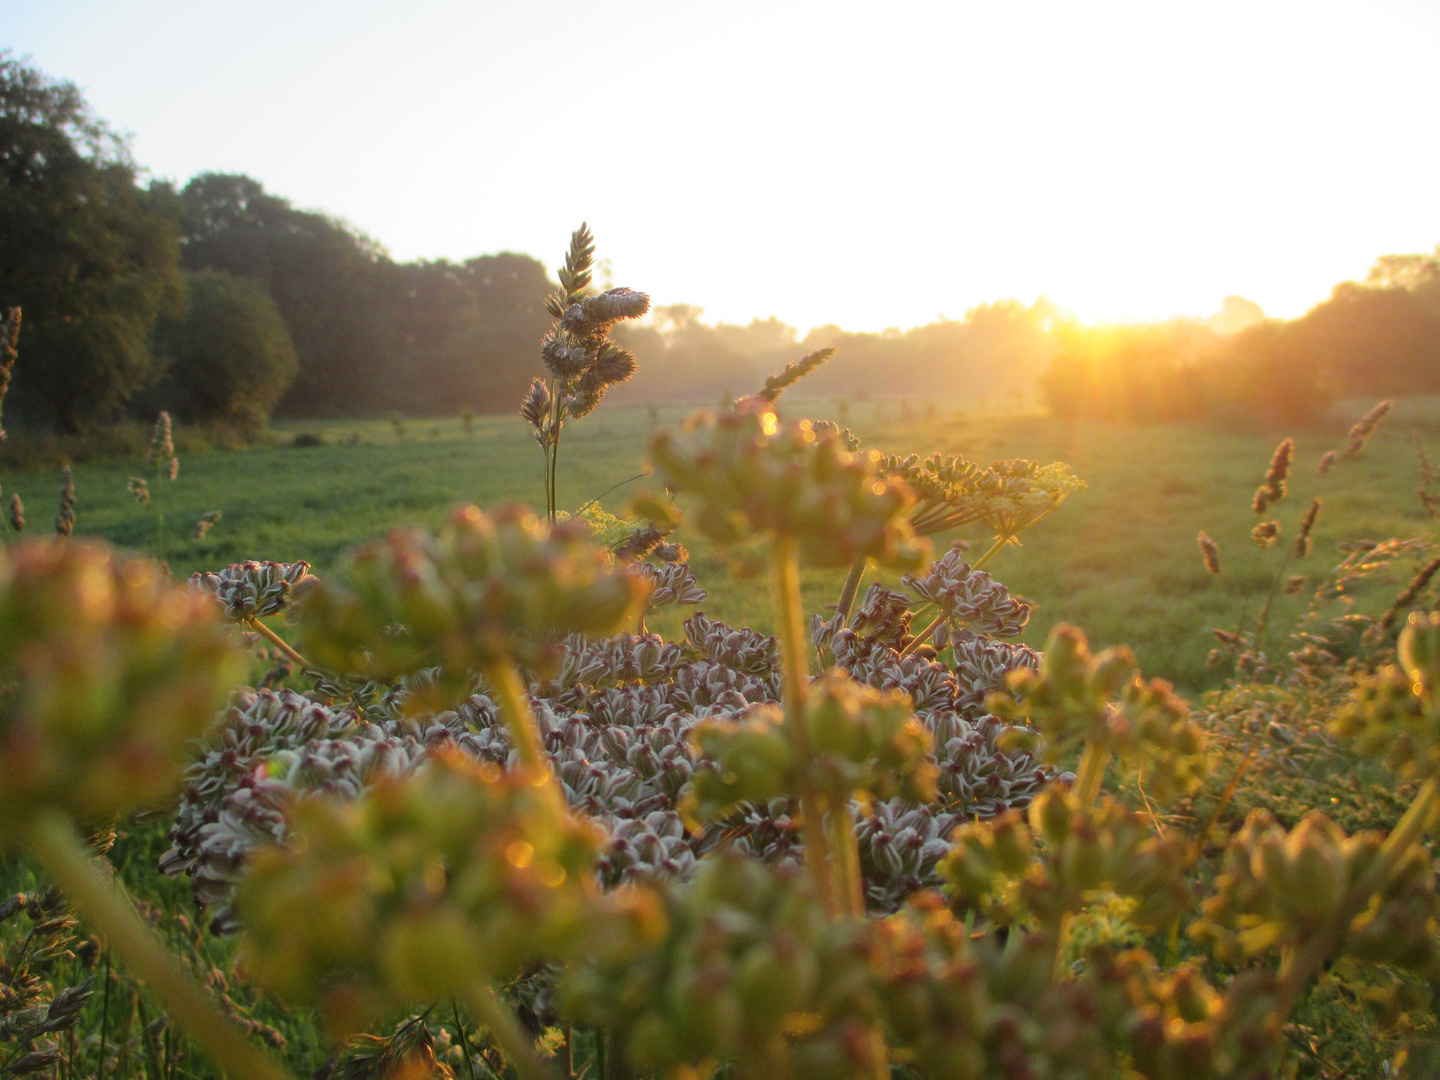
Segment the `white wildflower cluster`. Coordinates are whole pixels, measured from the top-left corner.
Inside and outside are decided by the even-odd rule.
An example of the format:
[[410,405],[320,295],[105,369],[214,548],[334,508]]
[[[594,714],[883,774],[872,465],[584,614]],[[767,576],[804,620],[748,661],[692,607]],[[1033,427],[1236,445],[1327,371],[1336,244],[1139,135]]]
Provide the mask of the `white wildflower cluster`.
[[952,549],[922,574],[907,574],[902,579],[902,586],[938,607],[946,620],[935,630],[935,648],[944,649],[953,638],[968,632],[1012,637],[1022,632],[1030,617],[1031,606],[1012,597],[1006,588],[985,571],[972,569],[959,549]]
[[[602,640],[574,634],[557,643],[557,664],[529,679],[530,702],[543,743],[569,806],[601,823],[610,837],[595,870],[607,887],[655,876],[688,877],[704,855],[723,844],[770,861],[797,861],[802,853],[797,807],[784,800],[745,806],[701,833],[688,830],[679,809],[695,771],[712,767],[691,743],[691,730],[704,719],[738,719],[754,706],[777,703],[782,693],[777,639],[711,619],[702,612],[685,621],[685,641],[668,643],[655,634],[622,633]],[[447,745],[505,768],[518,765],[518,752],[483,681],[454,709],[434,711],[439,674],[431,669],[386,685],[317,678],[311,693],[245,691],[217,722],[192,765],[162,867],[168,874],[188,873],[198,900],[212,908],[217,929],[230,928],[230,895],[249,850],[285,838],[285,800],[317,790],[355,795],[380,777],[413,770],[430,748]],[[913,891],[939,883],[936,868],[954,826],[1024,806],[1053,775],[1026,752],[1001,750],[996,741],[1006,724],[984,711],[985,695],[1004,686],[1006,671],[1039,664],[1034,651],[983,635],[1023,624],[1022,608],[993,580],[948,557],[907,586],[943,607],[952,620],[953,666],[940,662],[933,646],[913,650],[911,596],[875,585],[846,621],[814,622],[815,638],[855,680],[883,690],[903,690],[934,741],[940,800],[920,807],[898,799],[854,805],[865,890],[871,907],[892,911]],[[223,599],[229,611],[267,614],[281,609],[306,566],[252,563],[196,578]]]
[[659,564],[641,561],[630,564],[629,571],[651,583],[651,589],[646,603],[647,609],[673,605],[692,605],[704,602],[707,598],[707,593],[686,562],[663,562]]
[[281,613],[289,606],[294,588],[309,576],[309,564],[303,560],[291,563],[249,561],[232,565],[218,572],[198,572],[190,579],[194,586],[212,593],[221,601],[228,617],[237,622],[256,617],[265,617]]

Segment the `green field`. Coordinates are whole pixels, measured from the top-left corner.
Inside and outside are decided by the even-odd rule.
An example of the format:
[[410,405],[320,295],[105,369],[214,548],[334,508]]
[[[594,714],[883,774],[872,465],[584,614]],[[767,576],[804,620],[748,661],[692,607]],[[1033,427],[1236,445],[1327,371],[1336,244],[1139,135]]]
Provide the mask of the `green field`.
[[[1247,592],[1259,603],[1273,578],[1284,542],[1254,569],[1250,500],[1279,438],[1293,434],[1299,447],[1288,499],[1271,512],[1291,536],[1312,495],[1325,498],[1312,557],[1288,570],[1320,575],[1337,561],[1337,541],[1429,534],[1434,528],[1415,493],[1419,471],[1414,436],[1440,459],[1440,400],[1406,400],[1387,418],[1363,454],[1318,477],[1314,466],[1325,450],[1343,447],[1346,428],[1371,402],[1348,402],[1325,426],[1303,431],[1236,432],[1166,425],[1135,427],[1058,423],[1042,416],[965,413],[951,403],[905,413],[898,402],[841,403],[785,399],[790,414],[844,418],[870,446],[890,451],[945,451],[983,462],[1010,457],[1066,461],[1088,485],[989,565],[1000,581],[1039,604],[1025,640],[1038,645],[1057,621],[1079,623],[1097,644],[1131,643],[1147,673],[1164,675],[1192,694],[1217,682],[1204,665],[1212,626],[1232,626]],[[186,454],[176,483],[158,482],[142,460],[76,465],[77,532],[158,554],[155,505],[140,508],[125,491],[127,476],[147,476],[165,513],[166,553],[177,576],[246,559],[309,560],[322,573],[349,547],[400,524],[437,525],[455,504],[541,500],[541,454],[517,417],[479,418],[469,436],[457,418],[406,421],[403,437],[387,421],[283,423],[251,449]],[[638,472],[657,418],[645,407],[609,408],[567,428],[560,457],[560,505],[573,509]],[[731,580],[725,555],[681,529],[698,573],[711,590],[708,614],[769,630],[768,587],[763,579]],[[58,490],[58,471],[5,477],[5,494],[20,492],[32,532],[49,532]],[[804,578],[807,607],[817,612],[838,593],[842,571],[814,570]],[[1369,607],[1383,607],[1414,570],[1412,560],[1370,586]],[[1225,574],[1214,578],[1203,570],[1194,539],[1203,528],[1220,543]],[[207,538],[192,539],[189,531],[202,512],[219,509],[225,515]],[[1306,597],[1282,598],[1273,625],[1285,630]],[[659,425],[680,423],[688,409],[658,409]],[[293,446],[301,431],[323,436],[321,446]],[[603,500],[620,508],[631,484]],[[989,537],[973,528],[963,537],[982,546]]]

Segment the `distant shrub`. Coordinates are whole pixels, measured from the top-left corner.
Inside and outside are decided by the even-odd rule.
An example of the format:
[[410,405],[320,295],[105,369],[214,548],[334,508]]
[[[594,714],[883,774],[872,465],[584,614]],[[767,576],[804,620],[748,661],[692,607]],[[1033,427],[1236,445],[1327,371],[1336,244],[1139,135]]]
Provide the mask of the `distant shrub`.
[[327,441],[323,433],[309,432],[298,432],[291,441],[291,446],[297,448],[306,448],[317,447],[326,445]]
[[188,422],[222,421],[255,434],[263,427],[272,409],[296,375],[298,362],[292,341],[276,305],[262,285],[217,271],[186,274],[190,308],[182,318],[161,318],[155,340],[165,373],[144,400],[169,409]]

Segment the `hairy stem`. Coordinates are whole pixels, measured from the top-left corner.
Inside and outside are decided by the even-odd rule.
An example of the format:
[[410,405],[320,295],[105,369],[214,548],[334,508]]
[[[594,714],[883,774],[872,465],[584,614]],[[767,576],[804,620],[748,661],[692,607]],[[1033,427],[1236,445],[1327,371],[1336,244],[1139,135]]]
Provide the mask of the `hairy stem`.
[[862,917],[865,912],[863,885],[853,819],[848,800],[836,800],[829,803],[829,819],[831,827],[831,838],[837,881],[837,905],[843,913]]
[[842,624],[848,621],[859,586],[868,565],[868,557],[862,556],[851,565],[836,605],[836,613]]
[[[794,537],[781,535],[776,538],[773,553],[775,592],[783,681],[783,706],[785,721],[801,759],[809,759],[810,751],[805,724],[804,708],[809,676],[807,657],[804,645],[799,576],[798,543]],[[833,915],[836,910],[836,897],[833,885],[833,867],[823,823],[823,807],[816,791],[802,791],[800,798],[806,866],[825,910]]]
[[982,568],[1007,545],[1014,540],[1014,535],[1002,535],[997,537],[991,546],[971,567],[972,572]]
[[1110,755],[1108,746],[1092,738],[1087,744],[1078,767],[1074,790],[1078,803],[1082,809],[1090,809],[1098,798]]
[[500,1002],[494,990],[487,985],[479,985],[466,996],[467,1005],[474,1015],[484,1023],[520,1080],[559,1080],[559,1074],[537,1054],[530,1038],[507,1007]]
[[53,811],[43,811],[28,829],[27,848],[91,926],[103,934],[136,976],[143,980],[214,1063],[226,1074],[245,1080],[286,1080],[288,1074],[257,1048],[215,1004],[210,994],[190,976],[167,950],[154,931],[141,920],[130,901],[100,867],[67,818]]
[[276,633],[254,616],[247,616],[244,621],[247,627],[267,639],[285,655],[305,669],[314,669],[312,665],[300,654]]
[[522,761],[528,768],[545,770],[548,776],[548,766],[538,728],[528,700],[526,690],[513,663],[507,660],[496,660],[482,664],[482,671],[499,705],[502,718]]

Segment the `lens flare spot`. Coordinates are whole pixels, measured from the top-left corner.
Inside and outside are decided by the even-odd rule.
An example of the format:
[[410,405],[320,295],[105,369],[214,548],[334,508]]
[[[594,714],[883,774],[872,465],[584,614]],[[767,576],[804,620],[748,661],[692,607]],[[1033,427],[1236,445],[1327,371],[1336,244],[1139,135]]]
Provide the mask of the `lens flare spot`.
[[517,869],[525,869],[533,863],[535,856],[535,848],[526,841],[515,841],[506,848],[505,856],[508,862]]

